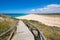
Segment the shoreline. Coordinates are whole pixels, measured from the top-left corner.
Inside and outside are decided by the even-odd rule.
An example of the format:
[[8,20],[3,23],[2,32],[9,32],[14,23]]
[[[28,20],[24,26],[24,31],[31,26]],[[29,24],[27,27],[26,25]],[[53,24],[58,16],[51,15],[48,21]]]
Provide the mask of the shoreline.
[[28,15],[16,17],[18,19],[22,19],[33,20],[37,21],[49,26],[55,26],[60,27],[60,22],[59,24],[60,20],[59,17],[60,19],[60,17],[55,16],[57,17],[54,16],[50,17],[52,16],[44,15],[40,15],[34,14],[30,14]]

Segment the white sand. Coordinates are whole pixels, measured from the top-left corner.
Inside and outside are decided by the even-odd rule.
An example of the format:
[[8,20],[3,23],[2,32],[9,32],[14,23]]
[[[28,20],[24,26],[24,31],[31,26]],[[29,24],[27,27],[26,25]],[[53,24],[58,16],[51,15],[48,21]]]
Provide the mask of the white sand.
[[51,26],[55,26],[60,27],[60,16],[56,17],[58,16],[54,16],[44,15],[38,15],[34,14],[30,14],[25,16],[19,17],[15,17],[19,19],[24,19],[33,20],[41,22],[46,25]]

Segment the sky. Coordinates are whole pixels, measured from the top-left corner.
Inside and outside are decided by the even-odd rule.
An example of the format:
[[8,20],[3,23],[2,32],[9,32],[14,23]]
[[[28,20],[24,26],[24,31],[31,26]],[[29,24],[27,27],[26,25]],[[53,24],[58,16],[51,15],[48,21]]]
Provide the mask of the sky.
[[0,0],[0,13],[60,13],[60,0]]

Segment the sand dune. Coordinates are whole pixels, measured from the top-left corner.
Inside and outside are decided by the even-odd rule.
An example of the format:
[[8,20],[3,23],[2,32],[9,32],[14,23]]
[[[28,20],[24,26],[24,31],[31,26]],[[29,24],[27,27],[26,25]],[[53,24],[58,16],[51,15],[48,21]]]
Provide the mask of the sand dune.
[[55,26],[60,27],[60,15],[38,15],[34,14],[30,14],[25,16],[19,17],[17,17],[15,18],[22,19],[35,20],[41,22],[46,25],[51,26]]

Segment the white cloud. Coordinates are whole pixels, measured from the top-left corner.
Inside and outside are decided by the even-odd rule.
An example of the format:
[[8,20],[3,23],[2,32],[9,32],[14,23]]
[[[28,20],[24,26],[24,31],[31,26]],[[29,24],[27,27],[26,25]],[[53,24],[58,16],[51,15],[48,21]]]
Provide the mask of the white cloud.
[[33,13],[37,10],[33,9],[29,12]]
[[29,12],[36,13],[60,13],[60,4],[52,4],[48,5],[42,8],[33,9]]

